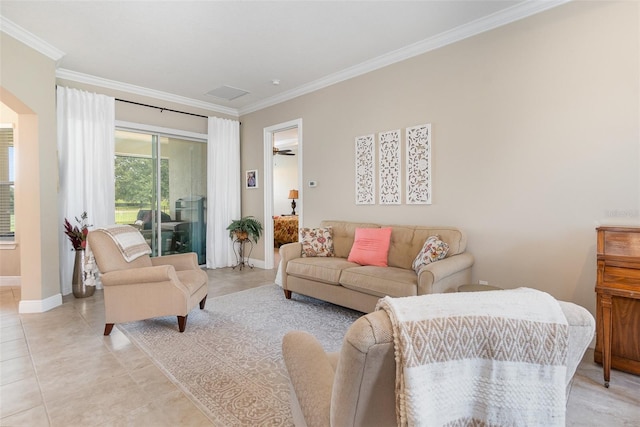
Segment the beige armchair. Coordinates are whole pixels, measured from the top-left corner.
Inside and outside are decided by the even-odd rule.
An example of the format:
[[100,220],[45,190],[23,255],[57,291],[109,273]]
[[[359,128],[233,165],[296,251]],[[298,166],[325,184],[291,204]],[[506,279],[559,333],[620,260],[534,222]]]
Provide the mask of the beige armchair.
[[[282,347],[285,364],[291,381],[291,408],[295,426],[319,427],[336,426],[346,427],[396,426],[395,378],[396,372],[392,326],[386,311],[380,310],[361,317],[347,330],[340,353],[326,353],[319,342],[312,335],[302,331],[293,331],[284,336]],[[569,327],[566,384],[568,397],[574,373],[594,335],[595,321],[587,310],[572,303],[560,302],[561,309],[567,319]]]
[[156,257],[144,255],[128,263],[112,238],[103,230],[94,230],[89,233],[88,238],[89,245],[101,274],[102,283],[104,287],[105,323],[104,335],[109,335],[115,323],[121,323],[176,314],[180,333],[185,330],[188,312],[199,302],[200,309],[204,309],[208,291],[208,276],[198,265],[196,253],[188,253]]

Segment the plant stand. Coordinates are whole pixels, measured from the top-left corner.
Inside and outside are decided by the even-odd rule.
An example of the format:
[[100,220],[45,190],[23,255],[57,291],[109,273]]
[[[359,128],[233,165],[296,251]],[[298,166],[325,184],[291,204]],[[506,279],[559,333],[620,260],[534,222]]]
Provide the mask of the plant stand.
[[[233,242],[234,251],[236,255],[237,263],[233,268],[234,270],[237,266],[241,270],[246,266],[252,269],[255,266],[249,263],[251,253],[253,249],[253,243],[249,238],[241,239],[236,238]],[[247,250],[247,244],[248,246],[248,253]]]

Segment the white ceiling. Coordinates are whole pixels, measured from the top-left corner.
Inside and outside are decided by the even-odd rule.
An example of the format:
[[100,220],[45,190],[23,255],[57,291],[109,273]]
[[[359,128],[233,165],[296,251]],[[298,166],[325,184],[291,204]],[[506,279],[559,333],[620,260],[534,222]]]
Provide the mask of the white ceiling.
[[[273,1],[23,1],[1,0],[0,5],[0,29],[58,61],[58,77],[127,91],[234,115],[248,113],[410,57],[556,6],[567,0],[461,1]],[[224,85],[246,90],[250,93],[230,101],[209,96],[206,92]],[[280,85],[273,85],[273,79],[279,79]]]

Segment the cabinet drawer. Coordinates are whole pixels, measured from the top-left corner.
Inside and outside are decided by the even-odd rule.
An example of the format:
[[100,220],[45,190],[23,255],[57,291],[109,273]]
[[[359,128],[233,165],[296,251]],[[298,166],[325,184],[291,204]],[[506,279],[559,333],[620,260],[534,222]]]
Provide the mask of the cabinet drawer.
[[602,285],[611,284],[620,284],[636,286],[640,289],[640,269],[632,269],[613,266],[605,265],[602,277],[603,281]]
[[605,229],[599,228],[598,254],[610,256],[622,256],[636,258],[640,257],[640,229]]

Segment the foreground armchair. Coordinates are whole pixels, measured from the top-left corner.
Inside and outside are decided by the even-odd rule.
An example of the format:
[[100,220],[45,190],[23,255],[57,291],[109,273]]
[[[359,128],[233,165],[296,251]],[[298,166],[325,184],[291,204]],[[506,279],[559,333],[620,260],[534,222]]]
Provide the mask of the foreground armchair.
[[[293,331],[284,336],[282,347],[284,359],[291,383],[291,408],[295,425],[311,427],[332,426],[397,426],[396,403],[396,364],[392,322],[386,310],[378,310],[361,317],[347,330],[340,353],[327,353],[316,338],[304,331]],[[566,318],[568,329],[566,345],[566,377],[556,379],[561,381],[560,387],[567,389],[563,395],[568,399],[572,379],[578,365],[594,335],[595,321],[587,310],[572,303],[559,301],[561,313]],[[450,384],[451,377],[442,372],[444,384]],[[447,394],[437,385],[436,392],[451,397],[457,394]],[[564,406],[564,402],[556,402]],[[428,420],[427,424],[435,424]]]
[[[90,232],[88,236],[89,245],[101,274],[102,283],[104,287],[105,321],[104,335],[110,335],[114,324],[172,315],[177,316],[179,331],[183,333],[186,327],[188,313],[197,304],[204,310],[208,289],[208,276],[198,265],[196,253],[188,253],[156,257],[145,254],[127,262],[124,253],[107,230],[99,229]],[[138,233],[135,228],[123,225]]]

